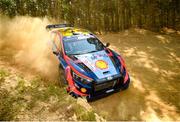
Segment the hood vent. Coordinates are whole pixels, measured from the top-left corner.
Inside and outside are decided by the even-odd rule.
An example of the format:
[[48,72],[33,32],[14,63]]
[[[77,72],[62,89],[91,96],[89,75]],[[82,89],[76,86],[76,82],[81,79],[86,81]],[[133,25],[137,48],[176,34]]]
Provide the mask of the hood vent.
[[74,61],[78,60],[79,59],[72,55],[68,57],[70,58]]
[[102,73],[105,74],[103,75],[110,73],[110,71],[106,71]]

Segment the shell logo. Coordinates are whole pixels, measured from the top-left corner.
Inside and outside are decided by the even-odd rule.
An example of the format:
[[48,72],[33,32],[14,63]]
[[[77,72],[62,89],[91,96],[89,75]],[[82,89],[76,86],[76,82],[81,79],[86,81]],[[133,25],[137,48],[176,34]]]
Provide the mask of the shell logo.
[[108,67],[107,61],[106,63],[104,60],[99,60],[95,62],[96,67],[102,69],[107,69]]

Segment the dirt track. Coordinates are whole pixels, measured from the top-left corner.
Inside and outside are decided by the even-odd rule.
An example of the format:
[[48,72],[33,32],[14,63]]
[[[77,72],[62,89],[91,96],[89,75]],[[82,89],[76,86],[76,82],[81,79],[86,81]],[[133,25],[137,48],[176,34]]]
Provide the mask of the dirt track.
[[133,29],[131,30],[116,34],[108,34],[100,37],[106,42],[110,42],[112,46],[110,47],[118,51],[125,58],[126,64],[130,74],[131,78],[131,83],[129,89],[125,91],[120,92],[99,100],[92,103],[91,104],[97,111],[103,115],[105,115],[107,120],[148,120],[152,121],[163,120],[180,120],[180,57],[180,36],[176,35],[167,35],[159,34],[147,31],[145,30]]
[[[180,120],[180,58],[180,35],[174,34],[169,35],[154,33],[149,31],[137,29],[130,29],[130,30],[123,32],[115,34],[107,34],[99,37],[103,40],[111,43],[111,48],[119,52],[124,58],[126,62],[127,68],[130,74],[131,78],[131,82],[130,86],[128,90],[113,94],[105,98],[100,99],[94,102],[90,103],[93,107],[96,112],[104,116],[108,120],[148,120],[152,121],[159,120]],[[36,75],[38,71],[43,76],[47,77],[51,76],[57,80],[57,71],[56,67],[58,64],[57,60],[47,48],[45,41],[47,37],[41,36],[46,34],[43,29],[48,22],[43,22],[38,19],[23,19],[22,20],[16,19],[7,24],[6,27],[1,34],[0,51],[0,60],[9,64],[14,67],[22,69],[25,73],[34,72]],[[17,28],[19,22],[24,24],[21,28]],[[12,29],[8,30],[8,26],[7,25],[11,25]],[[40,25],[39,29],[37,29],[37,25]],[[9,46],[8,43],[14,44]],[[28,24],[32,21],[31,25]]]

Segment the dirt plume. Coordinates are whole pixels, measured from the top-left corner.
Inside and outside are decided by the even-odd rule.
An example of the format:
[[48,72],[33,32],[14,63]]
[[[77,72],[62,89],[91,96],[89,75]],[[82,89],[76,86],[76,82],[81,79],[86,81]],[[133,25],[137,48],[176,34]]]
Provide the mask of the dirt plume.
[[46,18],[38,18],[26,17],[22,16],[24,17],[16,17],[12,19],[5,17],[1,17],[0,20],[0,55],[1,61],[5,56],[7,60],[8,58],[8,62],[13,61],[14,61],[15,65],[17,64],[21,66],[25,66],[29,72],[38,72],[48,77],[52,77],[56,75],[57,75],[57,62],[51,52],[51,45],[49,38],[50,34],[46,31],[45,26],[51,22]]

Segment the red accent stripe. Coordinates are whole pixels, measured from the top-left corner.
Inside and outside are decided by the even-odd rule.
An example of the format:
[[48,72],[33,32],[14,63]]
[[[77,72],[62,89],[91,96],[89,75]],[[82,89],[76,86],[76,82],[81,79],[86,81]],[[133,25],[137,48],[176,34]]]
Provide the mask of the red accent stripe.
[[128,79],[128,74],[126,70],[126,74],[124,79],[124,83],[126,83]]
[[88,96],[88,94],[80,93],[82,92],[78,91],[74,84],[74,82],[71,75],[70,70],[71,70],[69,66],[65,69],[66,75],[68,77],[66,77],[69,85],[68,88],[69,91],[72,91],[77,94],[81,96]]
[[107,56],[113,56],[112,52],[110,51],[111,50],[107,48],[105,49],[109,51],[107,52],[111,52],[107,54],[109,55]]
[[122,69],[124,67],[126,71],[125,78],[124,79],[124,83],[126,83],[128,79],[128,71],[127,71],[125,63],[123,59],[119,56],[118,55],[118,59],[119,59],[123,67],[122,67],[121,66],[121,71]]

